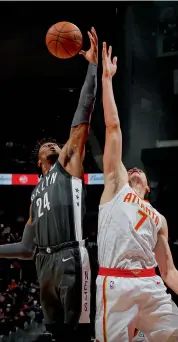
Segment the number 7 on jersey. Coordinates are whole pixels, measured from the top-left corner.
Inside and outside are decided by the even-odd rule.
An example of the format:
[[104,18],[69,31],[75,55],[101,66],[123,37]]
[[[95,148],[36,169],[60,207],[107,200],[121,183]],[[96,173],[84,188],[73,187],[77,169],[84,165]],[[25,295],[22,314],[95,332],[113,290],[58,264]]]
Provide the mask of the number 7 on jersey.
[[137,232],[138,230],[144,223],[147,219],[148,218],[148,214],[141,210],[138,210],[138,214],[140,215],[140,219],[139,220],[135,226],[134,228]]

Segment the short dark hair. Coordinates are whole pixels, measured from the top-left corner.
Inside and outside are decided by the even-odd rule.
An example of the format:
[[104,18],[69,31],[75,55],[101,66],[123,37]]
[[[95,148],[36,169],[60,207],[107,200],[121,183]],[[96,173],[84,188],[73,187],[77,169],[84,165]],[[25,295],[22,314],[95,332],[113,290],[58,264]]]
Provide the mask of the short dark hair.
[[60,147],[62,147],[57,141],[56,139],[50,137],[48,138],[43,138],[37,141],[35,146],[33,150],[32,151],[31,159],[31,163],[36,164],[38,161],[38,157],[39,149],[45,144],[49,142],[57,144]]

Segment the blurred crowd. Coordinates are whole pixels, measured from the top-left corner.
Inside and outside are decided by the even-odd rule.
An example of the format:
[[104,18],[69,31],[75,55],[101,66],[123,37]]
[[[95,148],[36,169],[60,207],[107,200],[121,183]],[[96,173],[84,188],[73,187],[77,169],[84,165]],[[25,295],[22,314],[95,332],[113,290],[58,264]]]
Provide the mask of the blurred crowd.
[[[27,261],[0,259],[0,335],[9,335],[10,332],[15,332],[19,328],[24,329],[34,321],[38,323],[42,323],[43,317],[40,302],[39,286],[36,280],[36,275],[34,261]],[[21,234],[18,232],[12,232],[10,227],[5,226],[2,222],[0,225],[0,244],[4,244],[17,242],[21,240]]]
[[24,329],[28,325],[34,320],[38,323],[42,323],[43,317],[39,297],[39,287],[37,283],[30,283],[27,281],[22,281],[16,282],[13,278],[4,293],[0,293],[0,335],[8,335],[10,331],[15,331],[19,328]]

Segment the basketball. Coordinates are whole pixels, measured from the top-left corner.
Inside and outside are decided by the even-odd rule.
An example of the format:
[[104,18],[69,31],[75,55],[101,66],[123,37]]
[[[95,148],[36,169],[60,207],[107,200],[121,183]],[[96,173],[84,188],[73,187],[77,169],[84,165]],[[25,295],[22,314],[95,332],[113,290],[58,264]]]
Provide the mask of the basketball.
[[51,54],[59,58],[63,59],[67,59],[72,57],[79,53],[82,47],[83,41],[82,33],[78,27],[72,23],[68,22],[59,22],[51,26],[46,35],[46,44],[48,49]]

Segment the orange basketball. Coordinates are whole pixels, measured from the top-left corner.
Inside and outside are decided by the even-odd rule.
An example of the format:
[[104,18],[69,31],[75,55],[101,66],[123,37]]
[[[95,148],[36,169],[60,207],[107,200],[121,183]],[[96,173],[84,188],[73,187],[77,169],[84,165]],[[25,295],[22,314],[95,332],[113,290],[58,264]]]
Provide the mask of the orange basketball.
[[70,58],[76,55],[81,50],[83,42],[83,39],[82,34],[78,27],[72,23],[68,22],[59,22],[55,24],[48,30],[48,31],[46,35],[46,43],[47,47],[51,54],[59,58],[64,59]]

